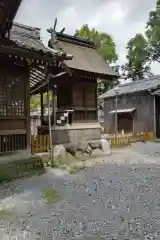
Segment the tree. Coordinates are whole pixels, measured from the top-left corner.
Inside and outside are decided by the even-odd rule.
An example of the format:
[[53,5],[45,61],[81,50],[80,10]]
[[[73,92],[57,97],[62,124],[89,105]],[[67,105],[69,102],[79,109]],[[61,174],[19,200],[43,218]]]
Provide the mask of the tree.
[[39,107],[40,107],[40,94],[36,94],[38,95],[31,96],[30,103],[30,108],[33,109]]
[[[37,108],[41,106],[40,94],[36,94],[36,95],[31,96],[30,103],[30,108],[32,109]],[[47,93],[44,93],[43,96],[43,104],[46,105],[48,104],[48,100]],[[52,95],[50,92],[49,97],[50,95],[50,101],[52,101]]]
[[[78,30],[76,30],[76,35],[82,37],[89,39],[93,41],[96,47],[97,51],[102,57],[105,61],[109,63],[110,66],[115,65],[113,68],[114,68],[114,70],[118,71],[118,66],[116,65],[117,59],[118,61],[118,56],[116,52],[116,46],[112,38],[109,34],[103,32],[99,32],[94,28],[90,29],[88,25],[86,25],[88,24],[84,25]],[[98,80],[98,94],[101,94],[108,90],[108,88],[110,88],[113,83],[113,81]],[[115,80],[114,83],[117,83],[117,80]]]
[[136,35],[134,38],[130,39],[127,45],[127,54],[126,59],[127,57],[127,63],[123,66],[122,67],[122,73],[123,71],[122,77],[124,77],[124,79],[129,79],[134,80],[132,81],[139,80],[145,78],[149,73],[150,75],[150,70],[149,55],[150,57],[148,50],[148,43],[144,36],[141,34],[136,34]]
[[87,38],[92,40],[95,44],[97,50],[101,56],[102,56],[104,60],[109,62],[110,63],[116,62],[118,60],[118,56],[116,52],[116,47],[114,42],[112,38],[109,34],[105,33],[98,32],[95,28],[89,29],[89,27],[88,25],[84,25],[78,30],[76,30],[76,34],[79,36]]
[[156,9],[155,10],[150,12],[149,17],[149,19],[147,23],[146,30],[146,35],[148,39],[149,44],[149,48],[148,48],[150,53],[151,59],[152,60],[160,62],[160,0],[157,0],[156,7]]

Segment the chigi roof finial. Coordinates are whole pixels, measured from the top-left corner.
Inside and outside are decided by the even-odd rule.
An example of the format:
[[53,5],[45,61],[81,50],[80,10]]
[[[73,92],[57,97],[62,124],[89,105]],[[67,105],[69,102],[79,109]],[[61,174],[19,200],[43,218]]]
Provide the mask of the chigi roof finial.
[[55,20],[54,27],[52,28],[47,29],[47,32],[51,34],[50,44],[52,48],[55,48],[55,46],[57,43],[56,29],[57,23],[57,17]]

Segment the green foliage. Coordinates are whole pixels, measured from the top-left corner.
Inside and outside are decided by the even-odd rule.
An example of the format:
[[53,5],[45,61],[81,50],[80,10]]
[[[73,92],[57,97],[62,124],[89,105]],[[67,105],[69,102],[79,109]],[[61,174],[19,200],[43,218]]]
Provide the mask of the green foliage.
[[31,96],[30,103],[30,108],[33,109],[39,107],[40,107],[40,94],[36,94],[38,95]]
[[141,79],[147,75],[151,76],[153,75],[150,71],[150,63],[152,63],[152,61],[156,61],[160,63],[160,0],[157,0],[156,6],[155,10],[150,11],[148,20],[146,26],[146,30],[145,34],[146,38],[141,34],[137,34],[135,37],[130,40],[127,46],[128,53],[127,54],[127,62],[123,67],[122,65],[123,77],[126,78],[131,78],[132,80]]
[[5,209],[0,209],[0,218],[10,215],[10,209],[7,209],[3,208]]
[[123,67],[122,65],[123,77],[127,79],[132,79],[133,81],[142,79],[149,74],[150,74],[149,54],[148,49],[148,43],[144,36],[141,34],[136,34],[136,35],[134,38],[130,39],[127,45],[127,54],[126,59],[127,57],[127,62]]
[[[40,94],[36,94],[36,95],[31,96],[30,103],[30,108],[33,109],[41,106],[40,99]],[[43,96],[43,102],[45,106],[48,102],[48,100],[47,93],[44,93]],[[50,102],[52,99],[52,93],[49,94],[50,98]]]
[[116,47],[114,42],[112,38],[109,34],[105,33],[98,32],[95,28],[90,29],[88,25],[84,25],[78,30],[76,30],[76,33],[78,36],[87,38],[91,40],[95,43],[96,48],[99,53],[103,58],[104,60],[109,62],[110,63],[115,62],[118,60],[118,56],[116,52]]
[[146,35],[148,39],[149,44],[148,47],[151,57],[151,60],[154,60],[160,62],[160,0],[157,0],[156,7],[157,8],[153,11],[150,11],[149,16],[149,17],[146,28]]

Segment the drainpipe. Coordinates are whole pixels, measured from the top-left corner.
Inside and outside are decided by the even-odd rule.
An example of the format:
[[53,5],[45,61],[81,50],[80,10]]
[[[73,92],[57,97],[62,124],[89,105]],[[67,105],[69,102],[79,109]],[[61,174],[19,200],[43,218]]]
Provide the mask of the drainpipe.
[[151,94],[149,95],[154,97],[153,101],[154,100],[153,112],[153,116],[154,126],[153,125],[154,129],[154,133],[156,137],[156,100],[155,95],[153,96],[152,92],[152,88],[150,84],[148,87],[148,92]]
[[156,137],[156,98],[154,94],[154,133]]
[[115,102],[115,138],[117,138],[118,130],[118,118],[117,114],[118,106],[118,87],[116,87],[115,90],[116,97]]

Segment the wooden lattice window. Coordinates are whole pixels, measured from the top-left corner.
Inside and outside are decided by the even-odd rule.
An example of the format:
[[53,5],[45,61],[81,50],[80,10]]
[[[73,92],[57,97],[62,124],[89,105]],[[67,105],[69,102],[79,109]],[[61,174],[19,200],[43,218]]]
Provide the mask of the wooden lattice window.
[[84,106],[84,91],[83,84],[77,84],[74,86],[73,93],[73,102],[74,106],[76,106],[80,107]]
[[85,106],[95,107],[96,105],[96,85],[93,83],[89,83],[91,84],[86,84],[85,89],[84,87],[85,95]]
[[87,120],[92,121],[98,120],[97,119],[97,112],[95,111],[88,111],[87,114]]
[[23,79],[20,78],[22,77],[16,77],[8,74],[2,78],[0,82],[0,116],[25,116],[25,106],[24,102],[25,96],[25,87]]
[[86,120],[85,119],[85,111],[76,111],[75,114],[75,121],[79,121],[78,122]]

